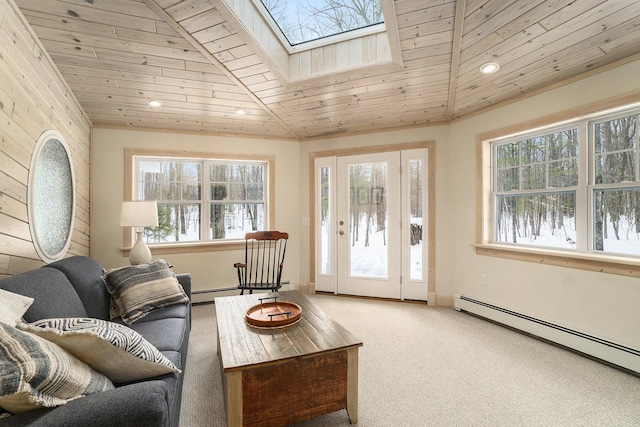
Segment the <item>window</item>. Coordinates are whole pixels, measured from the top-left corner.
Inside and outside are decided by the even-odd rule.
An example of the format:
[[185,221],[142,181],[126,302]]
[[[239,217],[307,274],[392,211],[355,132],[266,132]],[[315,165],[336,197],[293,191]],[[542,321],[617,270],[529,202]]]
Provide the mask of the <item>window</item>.
[[576,230],[575,224],[576,194],[578,183],[578,128],[570,128],[503,143],[494,143],[495,175],[495,232],[494,241],[504,243],[515,243],[566,248],[575,248]]
[[340,35],[356,30],[377,26],[383,26],[384,18],[379,0],[363,0],[356,3],[349,0],[316,0],[304,3],[298,0],[255,0],[264,7],[273,24],[282,34],[290,46],[294,46],[329,37]]
[[133,179],[131,184],[133,200],[155,200],[158,204],[159,227],[145,228],[144,235],[147,243],[158,244],[201,242],[216,242],[243,239],[246,232],[268,229],[270,168],[271,159],[247,159],[192,158],[138,155],[130,153],[133,172]]
[[628,111],[617,115],[576,121],[561,128],[554,128],[513,138],[491,142],[492,185],[491,191],[492,233],[490,241],[494,243],[561,249],[582,252],[605,253],[635,256],[640,255],[640,151],[638,147],[638,111]]

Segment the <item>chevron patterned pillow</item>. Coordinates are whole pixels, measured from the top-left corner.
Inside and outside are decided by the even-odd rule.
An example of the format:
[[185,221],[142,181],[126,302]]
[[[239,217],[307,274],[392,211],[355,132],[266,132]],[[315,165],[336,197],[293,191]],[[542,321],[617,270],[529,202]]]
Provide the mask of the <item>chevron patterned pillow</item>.
[[30,332],[56,344],[110,379],[115,383],[120,383],[148,378],[169,373],[182,372],[154,346],[146,340],[138,333],[127,326],[99,319],[89,318],[57,318],[55,319],[44,319],[28,324],[18,324],[21,330]]

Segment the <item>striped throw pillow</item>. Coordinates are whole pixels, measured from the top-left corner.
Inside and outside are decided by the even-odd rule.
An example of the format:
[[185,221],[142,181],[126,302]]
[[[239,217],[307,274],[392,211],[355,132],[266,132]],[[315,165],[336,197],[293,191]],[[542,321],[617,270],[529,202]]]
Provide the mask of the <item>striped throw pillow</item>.
[[167,262],[161,259],[150,263],[124,267],[110,270],[105,273],[102,278],[117,308],[115,312],[111,310],[112,318],[120,315],[125,323],[131,324],[147,315],[154,310],[177,304],[189,303],[189,299]]
[[99,319],[89,318],[57,318],[53,319],[44,319],[28,324],[22,324],[18,326],[21,330],[30,332],[56,344],[107,377],[115,383],[120,383],[139,380],[169,373],[181,372],[178,368],[150,343],[135,331],[123,325]]
[[94,370],[55,344],[30,333],[24,332],[10,325],[0,322],[0,407],[10,412],[19,413],[44,407],[53,407],[62,405],[71,400],[87,395],[112,389],[115,387],[108,378]]

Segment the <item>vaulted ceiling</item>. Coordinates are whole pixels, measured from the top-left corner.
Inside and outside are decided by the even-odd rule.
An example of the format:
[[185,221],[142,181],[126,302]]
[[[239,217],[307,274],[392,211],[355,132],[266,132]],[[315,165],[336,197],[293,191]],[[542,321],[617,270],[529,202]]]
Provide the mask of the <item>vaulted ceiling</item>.
[[[610,66],[640,58],[640,0],[382,0],[387,32],[291,54],[278,44],[248,0],[15,0],[94,125],[301,139],[448,122]],[[500,63],[499,72],[489,75],[480,74],[479,67],[486,62]],[[148,106],[149,99],[161,100],[162,107]]]

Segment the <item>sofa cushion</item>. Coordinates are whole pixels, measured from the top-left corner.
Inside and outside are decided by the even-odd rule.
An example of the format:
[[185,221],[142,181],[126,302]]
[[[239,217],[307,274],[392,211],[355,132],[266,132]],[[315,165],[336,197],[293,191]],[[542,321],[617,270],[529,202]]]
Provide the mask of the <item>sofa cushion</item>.
[[179,304],[155,310],[151,312],[143,318],[139,319],[136,323],[150,322],[158,320],[172,318],[176,318],[183,319],[189,316],[189,304]]
[[22,317],[27,310],[33,303],[33,298],[28,297],[1,289],[0,290],[0,322],[2,322],[14,326]]
[[136,322],[130,327],[136,331],[156,347],[160,352],[171,351],[181,351],[186,340],[188,340],[187,319],[171,318],[166,319],[161,319],[151,322]]
[[0,426],[7,427],[118,427],[122,426],[133,427],[175,427],[179,425],[178,421],[171,422],[170,396],[174,394],[170,389],[172,385],[162,380],[148,380],[120,386],[112,390],[86,396],[81,399],[76,399],[56,408],[41,409],[11,416],[6,419],[0,419]]
[[85,318],[59,318],[40,320],[30,324],[22,324],[18,326],[21,330],[33,333],[58,345],[82,361],[103,374],[116,383],[135,381],[169,373],[181,372],[178,368],[138,333],[127,326],[99,319]]
[[64,273],[76,291],[82,302],[86,310],[89,317],[109,320],[109,311],[108,309],[111,297],[104,285],[101,277],[104,272],[102,265],[95,260],[91,258],[83,256],[73,256],[48,264],[48,268],[54,268]]
[[34,302],[24,315],[24,319],[29,322],[45,318],[62,317],[88,317],[87,311],[74,288],[66,277],[61,271],[47,267],[43,267],[3,279],[0,283],[0,288],[29,297],[34,298]]
[[109,390],[115,388],[110,380],[53,343],[32,334],[21,331],[10,325],[0,323],[0,391],[0,407],[16,414],[44,407],[55,407],[82,396]]
[[151,263],[125,267],[109,270],[102,278],[117,307],[112,313],[111,317],[114,318],[120,315],[125,323],[131,324],[155,310],[173,305],[189,303],[189,299],[171,270],[169,264],[162,259]]

